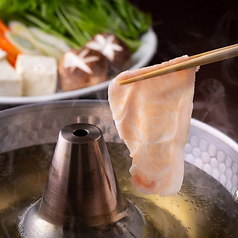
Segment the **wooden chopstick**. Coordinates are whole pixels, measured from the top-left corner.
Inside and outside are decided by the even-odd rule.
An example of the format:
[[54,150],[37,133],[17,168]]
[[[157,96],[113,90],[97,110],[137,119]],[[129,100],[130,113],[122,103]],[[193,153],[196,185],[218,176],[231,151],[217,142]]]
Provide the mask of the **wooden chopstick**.
[[233,44],[235,45],[232,45],[220,48],[206,52],[191,56],[186,61],[176,64],[160,69],[141,75],[121,81],[117,84],[122,85],[123,85],[143,80],[170,73],[194,67],[200,66],[227,59],[238,56],[238,44]]

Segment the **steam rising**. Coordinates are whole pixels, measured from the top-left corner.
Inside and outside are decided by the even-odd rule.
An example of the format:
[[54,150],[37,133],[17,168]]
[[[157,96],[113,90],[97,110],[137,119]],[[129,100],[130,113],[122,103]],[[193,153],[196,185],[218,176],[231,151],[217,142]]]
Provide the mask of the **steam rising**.
[[[196,89],[197,94],[201,96],[194,104],[194,117],[215,127],[229,136],[238,142],[238,128],[237,124],[238,116],[238,111],[237,107],[238,99],[237,95],[238,89],[238,57],[237,57],[223,61],[218,64],[209,66],[208,70],[211,69],[207,74],[214,75],[214,78],[206,77],[197,80],[204,80]],[[218,22],[213,34],[210,42],[213,48],[216,48],[237,43],[238,8],[234,6],[228,10]]]
[[238,116],[238,110],[236,109],[233,110],[232,115],[228,109],[232,106],[228,100],[224,85],[219,81],[215,79],[207,79],[201,83],[197,89],[197,92],[201,94],[201,98],[194,102],[194,107],[193,116],[198,119],[207,123],[233,138],[236,139],[237,134],[236,132],[236,128],[234,128],[234,123],[231,123],[233,119]]

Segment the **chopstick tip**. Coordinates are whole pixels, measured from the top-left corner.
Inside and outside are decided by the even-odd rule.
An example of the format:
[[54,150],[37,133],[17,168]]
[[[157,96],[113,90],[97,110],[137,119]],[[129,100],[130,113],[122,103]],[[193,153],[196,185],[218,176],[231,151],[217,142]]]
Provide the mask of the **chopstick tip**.
[[117,83],[119,84],[117,85],[121,86],[125,84],[125,83],[122,82],[124,81],[121,81]]

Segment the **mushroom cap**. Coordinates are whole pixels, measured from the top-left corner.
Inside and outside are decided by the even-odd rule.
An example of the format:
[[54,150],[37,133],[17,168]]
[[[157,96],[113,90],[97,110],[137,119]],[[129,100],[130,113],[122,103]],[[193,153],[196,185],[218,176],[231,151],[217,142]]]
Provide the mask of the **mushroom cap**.
[[85,46],[91,49],[100,51],[109,61],[110,67],[110,71],[114,72],[114,74],[117,74],[122,71],[127,69],[131,66],[132,62],[131,60],[132,56],[132,53],[128,46],[122,41],[114,35],[109,33],[101,33],[103,34],[98,34],[93,37]]
[[81,49],[77,50],[73,49],[67,52],[61,57],[58,68],[60,84],[61,88],[65,91],[77,90],[78,89],[94,85],[102,82],[107,80],[108,70],[108,61],[104,55],[96,50],[92,50],[83,46]]

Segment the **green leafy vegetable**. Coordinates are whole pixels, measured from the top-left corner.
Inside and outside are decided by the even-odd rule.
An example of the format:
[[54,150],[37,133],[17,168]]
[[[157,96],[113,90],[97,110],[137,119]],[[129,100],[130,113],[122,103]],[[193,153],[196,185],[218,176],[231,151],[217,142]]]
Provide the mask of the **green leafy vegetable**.
[[147,14],[142,12],[125,0],[44,0],[0,0],[0,17],[6,22],[10,20],[17,20],[29,25],[37,26],[47,32],[62,38],[70,45],[75,48],[82,46],[94,35],[98,33],[105,32],[112,33],[125,42],[133,51],[137,49],[140,44],[139,39],[140,35],[146,31],[151,24],[151,17]]

